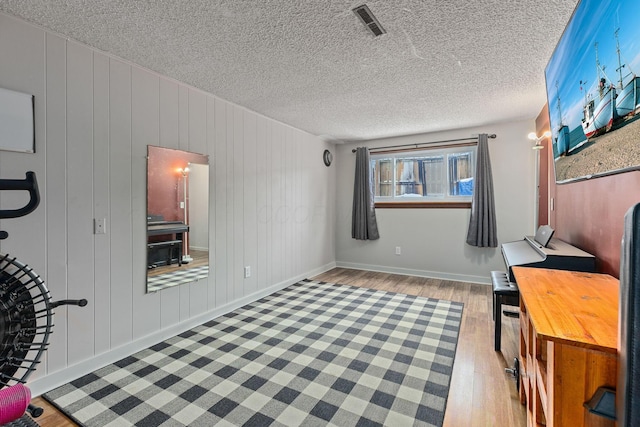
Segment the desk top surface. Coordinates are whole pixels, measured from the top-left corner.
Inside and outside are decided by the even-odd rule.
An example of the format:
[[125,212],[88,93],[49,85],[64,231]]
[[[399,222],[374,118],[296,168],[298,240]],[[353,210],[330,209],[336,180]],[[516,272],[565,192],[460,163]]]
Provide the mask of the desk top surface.
[[537,334],[549,340],[612,353],[617,352],[619,281],[610,275],[538,268],[514,267],[513,270],[521,296]]

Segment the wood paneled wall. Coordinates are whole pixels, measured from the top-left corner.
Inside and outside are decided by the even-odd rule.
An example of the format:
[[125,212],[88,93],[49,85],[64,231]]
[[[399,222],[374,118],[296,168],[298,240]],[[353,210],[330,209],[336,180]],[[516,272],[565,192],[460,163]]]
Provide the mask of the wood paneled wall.
[[[636,171],[558,185],[555,184],[553,155],[552,150],[548,150],[546,159],[549,181],[548,191],[549,197],[549,222],[554,229],[557,237],[596,256],[598,271],[619,277],[621,239],[623,232],[624,215],[629,208],[640,201],[640,171]],[[546,105],[536,120],[536,128],[539,135],[549,128],[549,120]]]
[[[87,298],[90,304],[83,309],[61,307],[56,310],[55,328],[45,362],[33,378],[45,376],[97,357],[211,312],[334,265],[335,171],[324,166],[321,153],[330,146],[313,136],[257,114],[216,97],[0,13],[0,87],[35,94],[36,154],[0,152],[0,173],[3,178],[21,178],[28,169],[36,172],[43,200],[36,212],[24,218],[2,221],[0,226],[11,234],[9,239],[1,242],[0,251],[13,254],[32,266],[45,280],[54,299]],[[148,144],[197,152],[210,155],[210,264],[212,268],[209,279],[145,295],[146,261],[146,152]],[[0,197],[0,207],[17,206],[23,196],[5,192]],[[107,219],[107,235],[93,235],[93,218]],[[243,266],[251,266],[251,278],[243,277]]]

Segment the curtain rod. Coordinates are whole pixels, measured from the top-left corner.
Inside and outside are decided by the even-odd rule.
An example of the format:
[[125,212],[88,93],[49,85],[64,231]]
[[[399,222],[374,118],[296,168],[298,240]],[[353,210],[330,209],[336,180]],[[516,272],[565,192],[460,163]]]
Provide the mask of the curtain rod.
[[[374,151],[392,149],[396,148],[409,147],[419,148],[419,146],[424,145],[443,143],[455,142],[477,140],[479,137],[470,137],[468,138],[463,138],[446,140],[426,142],[424,143],[419,143],[399,145],[390,146],[376,147],[369,150]],[[490,134],[486,136],[491,139],[494,139],[498,136],[495,134]],[[356,149],[352,149],[352,153],[356,153]]]

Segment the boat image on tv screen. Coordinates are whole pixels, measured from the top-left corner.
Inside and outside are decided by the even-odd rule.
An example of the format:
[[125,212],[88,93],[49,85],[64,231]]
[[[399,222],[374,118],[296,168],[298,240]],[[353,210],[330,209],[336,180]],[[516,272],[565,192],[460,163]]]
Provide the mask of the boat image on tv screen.
[[636,0],[580,0],[545,70],[545,74],[556,179],[559,183],[617,173],[640,168],[640,14]]

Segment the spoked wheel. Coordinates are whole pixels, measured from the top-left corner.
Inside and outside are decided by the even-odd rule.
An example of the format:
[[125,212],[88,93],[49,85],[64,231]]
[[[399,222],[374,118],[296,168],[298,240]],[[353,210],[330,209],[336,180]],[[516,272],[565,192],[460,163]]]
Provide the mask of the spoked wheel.
[[0,255],[0,388],[19,383],[24,383],[40,361],[42,355],[46,349],[52,328],[52,306],[50,295],[42,279],[29,267],[9,255]]
[[[47,347],[53,324],[53,309],[60,305],[77,305],[82,307],[87,305],[87,299],[51,302],[50,295],[42,279],[29,267],[8,254],[0,255],[0,425],[13,425],[13,421],[18,419],[19,426],[38,425],[27,422],[22,415],[26,410],[33,416],[37,417],[42,413],[42,409],[29,404],[30,392],[24,384],[35,369]],[[8,210],[0,209],[0,219],[21,217],[27,215],[36,209],[40,200],[35,172],[28,171],[24,179],[0,179],[0,190],[16,190],[29,192],[29,202],[21,208]],[[8,238],[8,232],[0,230],[0,241]]]

